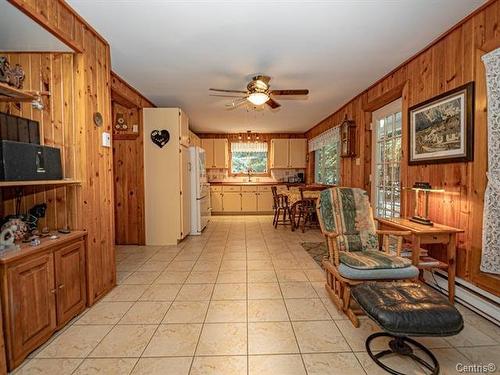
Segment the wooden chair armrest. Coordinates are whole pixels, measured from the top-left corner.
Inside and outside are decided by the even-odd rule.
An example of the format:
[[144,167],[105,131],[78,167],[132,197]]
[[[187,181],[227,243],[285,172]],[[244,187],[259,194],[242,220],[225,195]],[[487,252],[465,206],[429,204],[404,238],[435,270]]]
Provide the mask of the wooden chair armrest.
[[410,231],[406,231],[388,230],[377,230],[376,233],[380,235],[386,235],[405,236],[409,236],[413,233]]
[[396,251],[397,256],[400,256],[402,248],[403,241],[403,237],[405,236],[409,236],[413,233],[411,231],[407,231],[385,230],[377,230],[376,233],[383,236],[383,243],[382,245],[383,251],[389,254],[390,253],[388,237],[391,236],[398,236],[397,242]]

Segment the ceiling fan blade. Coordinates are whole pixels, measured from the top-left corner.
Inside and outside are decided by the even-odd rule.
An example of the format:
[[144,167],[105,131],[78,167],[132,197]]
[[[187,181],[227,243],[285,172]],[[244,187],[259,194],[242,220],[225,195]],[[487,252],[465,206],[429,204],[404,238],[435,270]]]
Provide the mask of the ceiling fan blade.
[[209,96],[219,97],[234,98],[241,98],[246,99],[246,96],[241,96],[231,95],[215,94],[209,94]]
[[309,90],[307,89],[291,89],[287,90],[271,90],[270,94],[271,93],[273,95],[283,95],[281,96],[288,95],[307,95],[309,94]]
[[224,92],[235,93],[240,93],[247,94],[247,91],[236,90],[220,89],[209,88],[210,91]]
[[265,103],[268,105],[273,109],[280,107],[281,105],[277,102],[271,98]]
[[247,102],[246,96],[245,98],[243,98],[237,99],[232,101],[232,103],[226,104],[226,108],[229,109],[234,109],[238,107],[242,104]]

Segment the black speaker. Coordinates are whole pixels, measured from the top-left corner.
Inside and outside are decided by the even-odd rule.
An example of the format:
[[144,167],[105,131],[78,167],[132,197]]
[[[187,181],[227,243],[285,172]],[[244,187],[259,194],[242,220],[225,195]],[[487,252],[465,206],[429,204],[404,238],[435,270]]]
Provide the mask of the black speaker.
[[58,180],[62,179],[62,171],[60,150],[57,148],[28,143],[1,140],[0,143],[0,180],[7,181],[47,180]]

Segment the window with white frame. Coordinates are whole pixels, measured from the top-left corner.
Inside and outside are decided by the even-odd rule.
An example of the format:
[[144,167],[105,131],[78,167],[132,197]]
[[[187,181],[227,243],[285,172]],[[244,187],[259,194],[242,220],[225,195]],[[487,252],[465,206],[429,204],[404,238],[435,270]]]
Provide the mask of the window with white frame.
[[318,183],[333,185],[338,185],[340,182],[340,141],[339,130],[338,127],[325,132],[309,141],[309,152],[314,151],[314,160],[315,182]]
[[379,217],[399,217],[401,208],[401,181],[400,177],[401,161],[402,125],[401,100],[398,100],[380,109],[373,113],[373,119],[372,123],[374,152],[372,177],[373,195],[373,205],[375,215]]
[[231,144],[231,173],[236,174],[243,174],[247,173],[258,174],[263,174],[267,173],[268,149],[268,144],[264,142],[258,142],[254,143],[248,142],[236,142]]

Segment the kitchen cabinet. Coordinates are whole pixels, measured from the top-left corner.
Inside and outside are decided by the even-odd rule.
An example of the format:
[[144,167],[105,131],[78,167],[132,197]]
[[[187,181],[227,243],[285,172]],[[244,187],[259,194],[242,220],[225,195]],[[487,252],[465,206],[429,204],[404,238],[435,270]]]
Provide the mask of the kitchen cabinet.
[[8,336],[7,346],[9,355],[9,369],[13,368],[22,362],[29,352],[45,342],[55,330],[57,325],[55,305],[56,301],[53,257],[52,254],[45,254],[32,259],[28,259],[9,269],[7,273],[8,298],[5,298],[2,302],[7,305],[8,311],[3,317],[9,321],[7,330]]
[[212,212],[222,212],[223,210],[223,196],[222,189],[218,190],[211,190],[211,204]]
[[86,241],[87,232],[79,231],[74,231],[55,240],[44,238],[39,246],[33,248],[28,244],[22,244],[20,249],[9,251],[0,257],[0,277],[2,281],[0,292],[8,369],[12,370],[16,367],[35,349],[47,341],[56,330],[61,328],[70,320],[84,310],[87,302],[87,296]]
[[271,139],[271,157],[270,168],[289,168],[289,139]]
[[223,194],[223,211],[226,212],[241,212],[241,192],[231,192],[233,191],[228,192],[224,191]]
[[253,212],[257,211],[257,205],[258,193],[256,192],[242,192],[241,195],[241,208],[242,212]]
[[271,139],[270,168],[306,168],[307,146],[307,139],[303,138],[299,138],[295,139]]
[[228,140],[223,138],[215,139],[207,139],[203,138],[205,139],[201,139],[201,146],[205,151],[206,168],[214,168],[223,169],[228,168],[229,159],[228,152]]
[[76,242],[61,249],[54,252],[54,264],[57,295],[57,322],[59,327],[64,325],[85,308],[86,299],[85,296],[86,291],[85,284],[85,252],[82,242]]
[[273,210],[274,201],[273,197],[272,192],[270,189],[270,186],[261,186],[263,187],[259,187],[259,191],[257,193],[257,211],[260,212],[272,212]]
[[146,245],[157,246],[175,245],[189,234],[191,229],[190,221],[191,217],[191,210],[190,175],[189,164],[190,160],[189,149],[181,144],[183,136],[179,131],[185,126],[181,124],[183,111],[178,108],[143,108],[143,120],[144,134],[149,134],[156,129],[164,129],[170,133],[170,141],[161,148],[149,141],[144,142],[144,205],[145,239]]
[[214,156],[213,143],[213,139],[208,139],[202,138],[201,141],[201,146],[205,151],[205,162],[206,168],[213,168],[214,164]]
[[214,139],[213,141],[214,157],[213,156],[214,162],[214,167],[217,168],[228,168],[228,140],[226,139]]
[[211,195],[212,213],[216,214],[225,212],[230,213],[236,212],[249,213],[271,213],[273,210],[273,197],[270,185],[257,186],[243,185],[226,185],[222,186],[211,186]]
[[201,147],[201,140],[194,132],[190,131],[189,132],[189,145],[192,146]]
[[189,121],[188,116],[181,109],[177,109],[179,110],[179,142],[182,146],[189,147],[190,145],[190,140]]
[[306,158],[307,156],[307,139],[289,139],[289,166],[292,168],[306,168],[307,164]]

